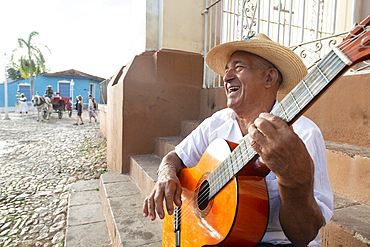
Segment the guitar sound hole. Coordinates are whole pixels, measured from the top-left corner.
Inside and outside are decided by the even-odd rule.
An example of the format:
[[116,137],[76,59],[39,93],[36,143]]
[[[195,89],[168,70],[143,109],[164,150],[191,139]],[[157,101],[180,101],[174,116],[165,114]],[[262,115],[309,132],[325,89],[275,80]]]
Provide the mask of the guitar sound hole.
[[209,203],[209,184],[207,180],[205,180],[201,185],[198,194],[198,201],[197,199],[198,204],[198,208],[201,210],[202,210],[206,209]]

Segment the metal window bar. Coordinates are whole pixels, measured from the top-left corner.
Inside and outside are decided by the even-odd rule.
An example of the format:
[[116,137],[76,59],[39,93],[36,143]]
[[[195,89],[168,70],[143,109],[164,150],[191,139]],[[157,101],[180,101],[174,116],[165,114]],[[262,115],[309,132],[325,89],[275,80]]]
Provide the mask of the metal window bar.
[[301,44],[304,40],[304,36],[305,22],[304,23],[305,19],[305,12],[306,2],[307,1],[303,0],[302,14],[301,23],[301,42],[300,40]]
[[[287,0],[285,1],[277,0],[206,0],[206,7],[201,13],[205,19],[204,55],[213,47],[221,43],[244,39],[254,33],[260,32],[266,34],[272,39],[286,46],[290,46],[298,54],[299,54],[306,64],[311,64],[328,52],[330,45],[337,43],[334,38],[343,37],[342,33],[334,37],[331,37],[335,32],[336,28],[335,24],[337,8],[337,0]],[[204,75],[203,88],[215,88],[223,86],[223,79],[204,65]],[[328,47],[324,47],[323,42],[325,37],[329,37],[327,42],[329,43]],[[304,45],[298,43],[305,43],[305,47]]]

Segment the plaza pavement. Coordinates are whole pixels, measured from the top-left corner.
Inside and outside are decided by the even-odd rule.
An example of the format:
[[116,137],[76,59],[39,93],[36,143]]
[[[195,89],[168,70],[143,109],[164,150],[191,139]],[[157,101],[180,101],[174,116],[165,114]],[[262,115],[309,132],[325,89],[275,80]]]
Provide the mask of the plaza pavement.
[[[35,112],[27,117],[21,117],[16,113],[9,113],[10,120],[4,120],[4,113],[0,113],[0,246],[64,246],[67,225],[68,199],[77,206],[87,194],[81,194],[73,200],[71,197],[83,192],[90,193],[88,200],[96,199],[97,195],[92,193],[97,191],[100,175],[107,171],[106,162],[106,142],[99,130],[99,122],[89,123],[87,110],[83,114],[85,124],[77,126],[73,125],[76,121],[76,111],[70,119],[65,113],[62,119],[58,119],[56,112],[52,114],[50,120],[46,120],[37,122]],[[104,246],[108,246],[107,239],[103,239]]]

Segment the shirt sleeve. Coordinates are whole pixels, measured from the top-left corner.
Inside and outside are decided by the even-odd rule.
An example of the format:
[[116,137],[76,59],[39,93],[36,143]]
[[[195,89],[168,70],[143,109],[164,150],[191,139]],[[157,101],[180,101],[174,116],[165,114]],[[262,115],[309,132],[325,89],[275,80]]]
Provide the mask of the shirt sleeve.
[[299,126],[300,130],[296,131],[297,127],[294,124],[293,127],[296,132],[305,144],[306,147],[314,163],[315,168],[314,189],[314,196],[317,203],[320,208],[327,224],[331,218],[333,214],[333,195],[330,184],[327,167],[327,163],[326,148],[325,143],[320,130],[310,119],[304,118],[309,122]]
[[210,117],[202,122],[199,126],[186,137],[180,144],[175,147],[175,152],[185,165],[185,166],[189,168],[193,167],[197,165],[201,157],[209,144],[209,127]]

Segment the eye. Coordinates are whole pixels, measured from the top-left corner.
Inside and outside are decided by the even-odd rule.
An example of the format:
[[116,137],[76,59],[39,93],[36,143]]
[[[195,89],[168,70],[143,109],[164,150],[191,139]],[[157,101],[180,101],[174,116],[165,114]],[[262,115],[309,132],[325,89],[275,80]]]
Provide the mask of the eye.
[[239,65],[236,65],[235,68],[236,71],[239,71],[243,69],[243,66]]

